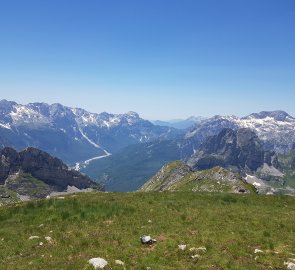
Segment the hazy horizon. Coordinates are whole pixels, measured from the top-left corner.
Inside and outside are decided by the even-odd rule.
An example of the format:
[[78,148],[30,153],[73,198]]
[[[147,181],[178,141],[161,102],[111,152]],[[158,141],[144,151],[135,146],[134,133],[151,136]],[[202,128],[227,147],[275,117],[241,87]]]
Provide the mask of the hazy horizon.
[[124,113],[130,111],[138,112],[143,119],[158,120],[184,119],[191,116],[235,115],[243,116],[262,111],[284,110],[291,115],[295,115],[295,50],[295,2],[291,0],[282,1],[270,0],[244,0],[172,1],[115,1],[47,0],[41,1],[31,0],[25,1],[13,0],[1,2],[0,31],[0,88],[1,98],[24,104],[33,102],[59,103],[71,107],[78,107],[94,112]]

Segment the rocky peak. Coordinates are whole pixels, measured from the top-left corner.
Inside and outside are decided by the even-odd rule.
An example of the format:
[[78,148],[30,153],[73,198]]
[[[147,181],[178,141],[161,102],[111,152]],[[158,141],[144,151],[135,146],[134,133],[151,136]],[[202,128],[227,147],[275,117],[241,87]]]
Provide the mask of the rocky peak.
[[53,188],[53,190],[62,191],[66,190],[68,186],[74,186],[79,189],[83,189],[93,187],[101,190],[101,186],[94,182],[88,177],[76,171],[69,169],[60,159],[53,157],[47,153],[36,148],[30,147],[20,152],[18,152],[11,148],[6,147],[0,151],[1,158],[0,161],[0,184],[4,184],[6,180],[12,175],[19,173],[26,173],[42,181]]
[[40,114],[45,116],[48,117],[50,116],[49,107],[50,107],[47,103],[37,102],[35,103],[29,103],[27,106],[32,109],[36,111]]
[[140,118],[138,113],[137,113],[133,111],[130,111],[125,114],[128,116],[134,118]]
[[236,131],[229,129],[224,129],[217,135],[207,138],[204,143],[200,146],[199,150],[188,159],[188,164],[197,169],[209,169],[216,166],[219,166],[227,168],[234,166],[239,170],[241,169],[246,170],[255,171],[265,163],[265,160],[272,161],[271,157],[275,153],[265,152],[263,149],[263,144],[252,129],[243,128]]
[[275,110],[277,111],[262,111],[258,113],[254,113],[244,118],[248,118],[250,117],[258,119],[263,119],[268,118],[266,117],[272,118],[277,121],[284,121],[287,119],[285,118],[295,119],[289,115],[289,114],[284,111],[280,110]]

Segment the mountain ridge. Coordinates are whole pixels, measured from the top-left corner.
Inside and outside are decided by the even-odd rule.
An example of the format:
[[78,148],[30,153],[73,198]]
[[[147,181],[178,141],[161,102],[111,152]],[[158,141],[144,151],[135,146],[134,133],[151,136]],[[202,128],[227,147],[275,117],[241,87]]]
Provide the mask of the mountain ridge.
[[56,103],[50,105],[46,103],[37,102],[24,105],[4,100],[0,100],[0,147],[10,146],[19,150],[26,147],[31,146],[39,148],[61,158],[69,164],[73,164],[77,162],[81,162],[95,158],[107,156],[118,151],[128,145],[137,143],[146,142],[161,138],[165,139],[177,137],[181,132],[170,127],[162,127],[154,125],[150,122],[139,117],[136,112],[127,112],[126,114],[92,113],[80,108],[72,108]]
[[248,128],[254,130],[258,136],[263,142],[266,150],[273,150],[279,153],[286,153],[291,150],[295,142],[295,118],[283,111],[278,110],[276,111],[263,111],[259,113],[253,113],[245,117],[229,116],[223,116],[217,115],[207,119],[196,125],[187,132],[184,137],[184,153],[188,156],[194,152],[207,137],[217,135],[223,128],[228,128],[236,130],[240,128]]

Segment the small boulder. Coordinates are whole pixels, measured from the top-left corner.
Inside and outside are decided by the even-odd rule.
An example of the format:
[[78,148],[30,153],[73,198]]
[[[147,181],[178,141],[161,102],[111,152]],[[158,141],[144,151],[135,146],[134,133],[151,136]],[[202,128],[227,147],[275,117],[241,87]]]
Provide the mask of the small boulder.
[[101,258],[93,258],[88,261],[89,263],[89,264],[93,265],[94,269],[102,269],[108,265],[108,263],[105,259]]
[[257,253],[263,253],[263,251],[259,249],[255,249],[254,251],[255,255]]
[[144,235],[140,237],[141,242],[142,244],[146,244],[151,245],[157,242],[157,241],[156,239],[152,239],[151,236]]
[[295,270],[295,263],[288,261],[289,262],[284,262],[284,265],[288,266],[287,267],[287,269],[291,270]]

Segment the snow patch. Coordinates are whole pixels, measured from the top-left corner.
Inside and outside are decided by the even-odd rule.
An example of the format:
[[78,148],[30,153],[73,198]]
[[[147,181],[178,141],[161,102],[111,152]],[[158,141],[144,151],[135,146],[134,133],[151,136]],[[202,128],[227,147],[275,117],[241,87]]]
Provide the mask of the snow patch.
[[259,187],[261,186],[261,184],[257,182],[254,182],[253,185]]
[[11,127],[10,124],[7,123],[7,124],[0,123],[0,127],[7,129],[10,129],[11,131]]
[[85,139],[91,144],[95,147],[101,149],[101,147],[97,144],[87,137],[87,135],[83,132],[81,128],[79,128],[79,130],[84,139]]

